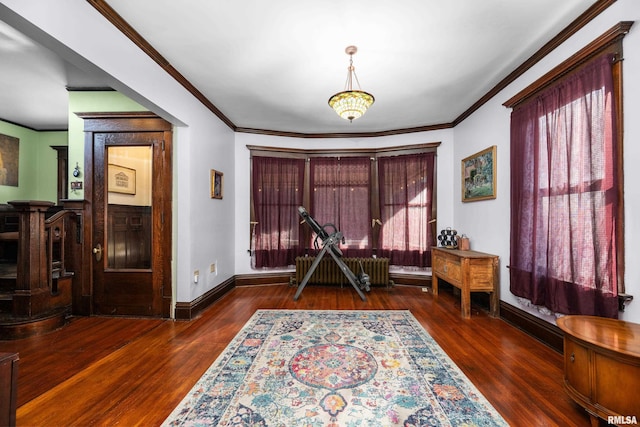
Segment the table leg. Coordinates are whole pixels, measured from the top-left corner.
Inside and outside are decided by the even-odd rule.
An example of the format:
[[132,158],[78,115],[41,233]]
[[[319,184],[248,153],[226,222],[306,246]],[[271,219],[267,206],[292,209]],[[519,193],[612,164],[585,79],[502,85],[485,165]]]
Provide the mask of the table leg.
[[463,289],[461,289],[461,312],[462,318],[467,319],[471,318],[470,311],[470,289],[467,287],[463,287]]
[[460,290],[461,292],[461,313],[463,319],[470,319],[471,315],[470,311],[471,301],[471,270],[470,266],[469,259],[466,258],[461,260],[462,277]]
[[494,257],[492,264],[492,280],[493,290],[490,294],[490,317],[499,317],[499,266],[499,262],[498,257]]
[[499,317],[499,295],[496,289],[494,291],[490,293],[490,316],[493,317]]

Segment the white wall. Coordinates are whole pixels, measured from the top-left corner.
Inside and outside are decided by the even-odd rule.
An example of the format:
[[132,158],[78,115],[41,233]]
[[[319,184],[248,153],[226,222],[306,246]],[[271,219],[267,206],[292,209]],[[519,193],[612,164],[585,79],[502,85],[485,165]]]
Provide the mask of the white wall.
[[453,129],[442,130],[401,135],[370,138],[306,139],[248,134],[236,134],[235,156],[236,166],[236,173],[235,180],[237,184],[236,191],[236,247],[235,258],[237,274],[245,274],[256,273],[251,267],[248,251],[249,247],[250,199],[250,155],[247,145],[304,149],[376,148],[437,142],[441,143],[437,153],[437,171],[438,227],[450,226],[453,222],[453,200],[455,196],[450,190],[453,184],[451,174],[453,159]]
[[[637,119],[640,114],[640,72],[640,21],[640,4],[635,0],[618,0],[602,14],[549,55],[455,128],[455,162],[459,163],[462,158],[493,145],[497,145],[497,199],[470,203],[462,203],[459,196],[455,198],[454,215],[456,227],[471,236],[471,248],[500,255],[501,291],[501,300],[526,310],[544,319],[554,321],[553,317],[532,308],[519,304],[517,299],[509,292],[509,276],[507,268],[509,261],[510,192],[509,143],[510,111],[501,104],[621,21],[637,21],[623,41],[624,59],[623,63],[625,132],[624,139],[625,210],[626,290],[636,298],[621,315],[622,319],[640,323],[640,263],[636,262],[637,252],[635,244],[640,238],[640,223],[637,219],[640,208],[640,189],[635,183],[635,168],[640,155],[640,123]],[[455,187],[460,189],[460,174],[454,174]]]
[[[456,195],[454,202],[454,222],[459,233],[464,233],[469,237],[471,249],[494,254],[500,256],[501,299],[513,303],[509,298],[507,269],[509,254],[510,217],[509,156],[509,143],[510,133],[509,122],[510,112],[500,104],[500,97],[493,97],[486,105],[455,128],[455,147],[454,152],[456,173],[453,178]],[[496,166],[496,199],[462,203],[461,198],[461,160],[493,145],[497,145]]]

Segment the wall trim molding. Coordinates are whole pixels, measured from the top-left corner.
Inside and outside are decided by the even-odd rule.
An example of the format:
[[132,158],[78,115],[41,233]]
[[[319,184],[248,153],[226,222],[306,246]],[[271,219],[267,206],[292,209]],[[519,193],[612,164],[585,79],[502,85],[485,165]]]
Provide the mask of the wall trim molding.
[[194,300],[190,302],[177,302],[174,311],[176,320],[192,320],[200,313],[210,306],[229,292],[234,288],[235,277],[232,277]]
[[560,353],[563,353],[564,341],[564,335],[560,328],[517,307],[500,300],[500,318],[550,347]]
[[289,284],[291,283],[291,279],[295,276],[295,271],[290,272],[280,271],[279,272],[252,274],[235,275],[235,286],[239,287],[244,286],[276,285]]
[[395,285],[401,285],[414,286],[427,287],[431,288],[432,284],[432,276],[425,274],[414,274],[403,272],[397,272],[389,271],[389,277],[390,281]]

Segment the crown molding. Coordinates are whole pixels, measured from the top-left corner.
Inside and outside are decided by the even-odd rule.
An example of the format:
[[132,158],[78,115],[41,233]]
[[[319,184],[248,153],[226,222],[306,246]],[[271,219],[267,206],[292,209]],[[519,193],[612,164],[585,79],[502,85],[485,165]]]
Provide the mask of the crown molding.
[[444,129],[454,128],[543,58],[614,3],[617,0],[596,0],[594,4],[517,68],[471,106],[451,123],[447,123],[375,132],[347,133],[305,133],[238,127],[227,117],[192,84],[180,73],[148,42],[109,5],[106,0],[85,0],[126,36],[222,121],[234,132],[297,138],[363,138],[396,135]]

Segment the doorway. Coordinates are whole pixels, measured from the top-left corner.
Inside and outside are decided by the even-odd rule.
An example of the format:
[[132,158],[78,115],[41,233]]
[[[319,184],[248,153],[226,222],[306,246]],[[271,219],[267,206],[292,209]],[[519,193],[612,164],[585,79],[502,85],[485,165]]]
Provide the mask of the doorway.
[[91,270],[91,313],[97,315],[171,317],[171,207],[172,176],[171,163],[171,124],[158,117],[147,113],[78,114],[85,120],[85,196],[88,202],[85,208],[85,221],[91,222],[84,239]]

